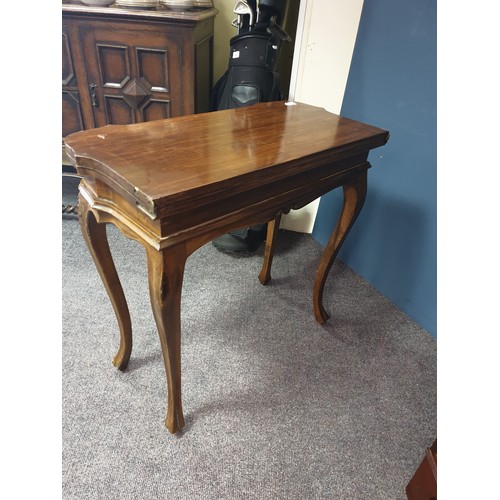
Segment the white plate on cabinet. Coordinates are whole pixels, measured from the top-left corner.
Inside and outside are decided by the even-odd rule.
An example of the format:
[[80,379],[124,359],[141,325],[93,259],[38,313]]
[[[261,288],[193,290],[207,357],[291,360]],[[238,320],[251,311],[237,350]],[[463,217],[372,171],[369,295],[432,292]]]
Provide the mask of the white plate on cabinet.
[[199,8],[212,8],[213,6],[213,1],[211,0],[195,0],[194,3],[194,7]]
[[114,3],[116,1],[114,0],[80,0],[83,4],[91,6],[108,6]]
[[170,9],[175,10],[189,10],[193,8],[195,4],[195,0],[159,0],[160,5],[162,5]]
[[156,8],[158,5],[158,0],[116,0],[116,5],[118,5],[124,7],[133,7],[152,8]]

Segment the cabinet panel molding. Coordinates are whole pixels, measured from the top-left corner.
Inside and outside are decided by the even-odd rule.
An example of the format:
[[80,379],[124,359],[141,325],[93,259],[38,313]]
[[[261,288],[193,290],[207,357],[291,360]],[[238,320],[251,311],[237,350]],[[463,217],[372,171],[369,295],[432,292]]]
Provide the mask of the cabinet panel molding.
[[63,127],[62,134],[65,136],[85,129],[84,125],[78,92],[74,91],[63,90],[62,95],[62,113],[63,121],[62,119]]
[[71,53],[69,45],[69,39],[67,33],[63,29],[62,38],[62,85],[65,86],[76,86],[76,80]]
[[134,108],[128,104],[122,96],[104,94],[103,105],[103,112],[107,124],[122,125],[133,123],[135,123]]
[[116,88],[123,88],[131,78],[130,64],[127,47],[101,43],[96,43],[96,50],[98,61],[98,66],[100,74],[100,80],[103,87]]
[[142,121],[150,121],[154,120],[170,118],[171,117],[170,108],[170,101],[167,99],[150,99],[144,107],[140,110]]
[[136,50],[136,58],[138,66],[137,73],[140,77],[150,85],[151,89],[157,92],[169,92],[169,65],[168,63],[169,55],[167,50],[142,47],[138,47]]

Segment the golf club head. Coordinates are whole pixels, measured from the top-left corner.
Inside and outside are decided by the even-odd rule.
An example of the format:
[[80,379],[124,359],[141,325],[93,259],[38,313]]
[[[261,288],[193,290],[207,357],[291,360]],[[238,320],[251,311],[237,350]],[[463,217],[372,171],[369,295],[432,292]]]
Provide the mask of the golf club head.
[[249,24],[250,28],[253,26],[254,22],[254,13],[246,1],[242,0],[239,0],[236,4],[233,10],[234,13],[238,15],[245,16],[249,16]]

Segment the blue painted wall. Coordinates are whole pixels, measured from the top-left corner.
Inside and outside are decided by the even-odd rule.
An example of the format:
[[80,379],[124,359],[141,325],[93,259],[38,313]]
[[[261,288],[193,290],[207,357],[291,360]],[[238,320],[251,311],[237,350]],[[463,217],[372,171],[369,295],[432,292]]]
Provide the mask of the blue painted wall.
[[[436,226],[436,0],[365,0],[341,114],[389,130],[390,139],[386,146],[372,151],[368,159],[372,165],[368,175],[368,193],[364,208],[339,254],[339,258],[360,275],[370,282],[390,300],[414,319],[433,336],[437,336],[436,327]],[[342,194],[339,189],[322,197],[312,235],[325,246],[341,209]]]

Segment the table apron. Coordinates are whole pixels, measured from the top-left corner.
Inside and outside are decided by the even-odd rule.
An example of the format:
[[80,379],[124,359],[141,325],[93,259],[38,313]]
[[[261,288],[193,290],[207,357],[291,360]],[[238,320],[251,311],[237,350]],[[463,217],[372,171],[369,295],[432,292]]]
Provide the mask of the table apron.
[[128,237],[159,250],[181,243],[189,243],[189,254],[205,243],[223,234],[240,228],[270,221],[275,218],[278,214],[301,208],[317,198],[338,187],[355,180],[358,175],[370,168],[369,162],[365,161],[330,174],[319,171],[310,175],[305,183],[304,178],[297,179],[301,182],[289,182],[286,191],[278,183],[271,183],[249,193],[245,196],[237,196],[220,201],[212,200],[210,205],[188,209],[172,215],[168,214],[160,220],[152,220],[127,198],[123,198],[100,181],[94,179],[84,178],[80,185],[80,191],[100,222],[115,224]]

